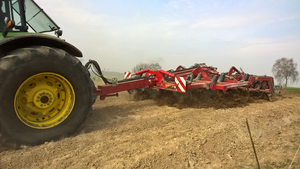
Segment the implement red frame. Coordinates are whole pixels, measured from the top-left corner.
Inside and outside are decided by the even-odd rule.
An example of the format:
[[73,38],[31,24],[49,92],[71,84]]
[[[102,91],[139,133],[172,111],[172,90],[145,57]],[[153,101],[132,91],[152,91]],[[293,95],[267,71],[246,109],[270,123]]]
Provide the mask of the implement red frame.
[[177,92],[186,93],[188,90],[200,88],[205,88],[209,90],[215,91],[220,90],[224,93],[228,90],[236,90],[239,88],[244,90],[248,90],[254,92],[258,92],[265,93],[271,95],[274,91],[273,87],[274,83],[273,77],[267,76],[260,76],[245,74],[242,69],[241,71],[232,66],[229,71],[225,73],[221,73],[217,72],[217,68],[211,66],[207,66],[203,64],[196,64],[189,68],[185,68],[181,65],[177,67],[176,71],[171,70],[167,71],[161,70],[154,71],[147,69],[137,72],[133,75],[129,76],[128,72],[125,71],[127,79],[110,84],[98,86],[96,92],[100,97],[101,100],[105,99],[105,97],[118,96],[117,92],[136,89],[145,87],[149,87]]

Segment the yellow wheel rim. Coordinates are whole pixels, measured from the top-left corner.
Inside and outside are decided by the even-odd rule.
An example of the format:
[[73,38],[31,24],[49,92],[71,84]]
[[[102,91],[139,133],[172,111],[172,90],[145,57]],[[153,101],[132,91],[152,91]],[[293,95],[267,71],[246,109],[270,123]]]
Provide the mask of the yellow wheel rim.
[[18,117],[23,123],[32,128],[39,129],[45,129],[50,128],[56,126],[61,123],[69,116],[73,109],[75,102],[75,93],[73,88],[69,81],[60,75],[55,73],[45,72],[31,76],[27,79],[21,84],[16,93],[14,100],[14,108],[16,113]]

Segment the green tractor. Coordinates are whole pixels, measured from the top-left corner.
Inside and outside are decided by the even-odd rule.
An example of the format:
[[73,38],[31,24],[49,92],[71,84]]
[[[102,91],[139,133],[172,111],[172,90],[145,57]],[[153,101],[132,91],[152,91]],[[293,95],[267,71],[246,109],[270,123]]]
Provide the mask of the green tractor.
[[[90,74],[88,71],[76,57],[82,57],[82,52],[72,45],[59,38],[62,32],[57,24],[32,0],[0,0],[1,4],[0,19],[0,29],[3,30],[0,36],[0,145],[9,146],[17,148],[21,145],[34,145],[41,144],[47,141],[55,140],[70,135],[79,128],[81,127],[84,121],[92,112],[92,106],[96,99],[94,83],[90,80]],[[45,32],[54,32],[58,37],[42,34]],[[32,30],[31,34],[27,30]]]

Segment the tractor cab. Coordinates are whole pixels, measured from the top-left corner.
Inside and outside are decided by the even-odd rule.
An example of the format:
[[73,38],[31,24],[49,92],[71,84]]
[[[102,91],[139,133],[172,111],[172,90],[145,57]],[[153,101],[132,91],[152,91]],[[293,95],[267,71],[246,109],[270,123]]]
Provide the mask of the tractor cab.
[[[33,31],[37,33],[49,32],[59,30],[59,26],[32,0],[0,0],[0,31],[4,32],[6,28],[10,29],[6,31],[13,32],[28,32],[28,29]],[[14,25],[12,27],[9,23],[9,21],[13,21]],[[11,28],[7,27],[11,26]],[[27,27],[29,26],[30,28]]]

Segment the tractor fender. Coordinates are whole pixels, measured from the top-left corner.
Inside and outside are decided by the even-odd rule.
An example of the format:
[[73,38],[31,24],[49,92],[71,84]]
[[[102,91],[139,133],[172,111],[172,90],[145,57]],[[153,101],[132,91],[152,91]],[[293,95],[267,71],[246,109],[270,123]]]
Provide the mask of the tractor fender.
[[72,56],[81,57],[83,56],[81,51],[77,48],[69,43],[63,40],[53,36],[41,34],[26,34],[22,35],[19,35],[11,37],[6,38],[0,41],[0,58],[4,57],[6,53],[10,52],[17,49],[32,46],[45,46],[58,48],[63,50],[72,55]]

